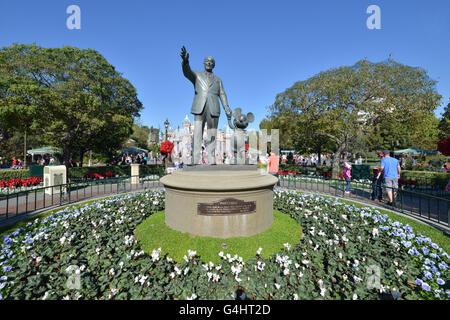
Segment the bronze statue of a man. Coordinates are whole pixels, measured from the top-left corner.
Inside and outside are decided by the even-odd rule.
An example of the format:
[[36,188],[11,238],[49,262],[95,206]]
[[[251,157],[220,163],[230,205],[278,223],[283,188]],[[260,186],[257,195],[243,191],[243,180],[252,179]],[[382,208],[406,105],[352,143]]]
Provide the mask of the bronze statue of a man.
[[229,107],[221,79],[212,73],[215,63],[213,57],[209,56],[204,59],[204,65],[205,71],[192,71],[189,65],[189,55],[183,45],[181,51],[183,75],[193,83],[195,90],[195,95],[192,105],[191,112],[194,116],[194,133],[193,158],[194,164],[199,164],[201,160],[201,154],[202,140],[205,123],[207,124],[207,138],[206,142],[207,146],[206,150],[208,155],[208,164],[215,164],[215,154],[217,130],[220,113],[219,97],[229,121],[231,119],[232,113]]

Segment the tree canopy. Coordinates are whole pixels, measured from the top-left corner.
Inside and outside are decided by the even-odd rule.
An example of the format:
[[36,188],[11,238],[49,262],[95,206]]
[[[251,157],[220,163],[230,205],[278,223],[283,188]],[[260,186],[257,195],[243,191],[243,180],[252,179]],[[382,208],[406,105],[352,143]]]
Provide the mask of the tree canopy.
[[67,46],[60,48],[43,48],[35,45],[15,44],[10,47],[3,47],[0,51],[0,117],[6,125],[22,130],[33,130],[48,137],[51,142],[62,147],[63,159],[66,164],[71,156],[77,154],[82,155],[88,150],[104,154],[120,147],[124,140],[131,135],[134,116],[139,116],[139,112],[142,108],[142,103],[138,100],[136,90],[130,82],[126,79],[97,51],[90,49],[80,49]]
[[[373,63],[366,60],[358,61],[355,65],[335,68],[322,72],[306,80],[297,82],[291,87],[276,96],[274,104],[269,107],[269,120],[277,122],[280,130],[280,138],[287,135],[298,140],[299,135],[306,135],[318,137],[326,137],[332,140],[336,145],[333,164],[333,176],[337,178],[340,155],[358,136],[363,135],[367,137],[378,134],[379,139],[372,137],[373,147],[389,144],[408,130],[412,136],[429,118],[440,103],[441,97],[435,89],[436,81],[432,80],[424,69],[407,66],[389,59],[388,61]],[[395,131],[389,129],[387,135],[380,134],[380,130],[385,129],[389,126],[395,127]],[[290,119],[284,123],[276,119]]]

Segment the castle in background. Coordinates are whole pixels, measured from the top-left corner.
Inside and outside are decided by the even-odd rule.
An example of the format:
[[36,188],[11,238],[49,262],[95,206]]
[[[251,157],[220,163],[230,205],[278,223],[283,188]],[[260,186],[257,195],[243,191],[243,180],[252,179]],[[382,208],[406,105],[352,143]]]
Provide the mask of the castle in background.
[[[193,139],[194,125],[189,119],[189,117],[186,113],[186,116],[182,123],[182,128],[172,129],[170,127],[167,133],[168,137],[168,140],[175,144],[172,152],[172,159],[174,163],[192,164],[192,153]],[[215,155],[217,164],[230,163],[235,159],[232,146],[233,132],[234,131],[227,126],[223,129],[217,128],[216,145]],[[256,163],[258,156],[265,158],[268,154],[259,152],[256,145],[252,147],[252,142],[249,142],[250,146],[248,154],[249,163]],[[152,142],[156,143],[160,143],[165,140],[165,133],[163,130],[159,130],[157,140],[153,135]],[[207,135],[207,125],[206,123],[204,132],[203,141],[206,141]],[[202,157],[207,164],[208,161],[206,152],[202,152]],[[248,135],[257,134],[256,130],[248,130]],[[203,145],[206,151],[207,145]]]

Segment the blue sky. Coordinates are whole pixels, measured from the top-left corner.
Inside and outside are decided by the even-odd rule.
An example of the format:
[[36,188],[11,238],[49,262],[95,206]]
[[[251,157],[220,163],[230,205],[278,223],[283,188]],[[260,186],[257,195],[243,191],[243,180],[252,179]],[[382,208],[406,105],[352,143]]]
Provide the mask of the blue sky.
[[[397,62],[425,68],[433,79],[438,80],[437,90],[443,96],[442,105],[435,111],[438,117],[450,99],[450,0],[411,1],[347,0],[343,1],[261,0],[220,1],[188,0],[108,0],[18,0],[12,1],[0,0],[0,46],[9,46],[13,43],[34,43],[46,47],[58,47],[66,45],[97,50],[134,85],[145,108],[141,114],[141,122],[145,125],[163,128],[166,117],[174,127],[180,125],[186,114],[189,114],[194,92],[192,84],[183,76],[181,69],[180,47],[185,44],[190,56],[192,70],[203,70],[203,58],[211,54],[216,60],[215,73],[222,79],[231,109],[241,107],[244,112],[254,112],[256,120],[250,127],[257,128],[259,123],[267,114],[267,107],[274,102],[275,96],[298,81],[330,68],[352,64],[365,57],[374,62],[386,60],[390,53]],[[81,30],[68,30],[66,8],[71,5],[78,5],[81,10]],[[365,23],[370,16],[365,10],[371,5],[378,5],[381,10],[381,30],[369,30]],[[226,124],[226,118],[222,109],[220,128]]]

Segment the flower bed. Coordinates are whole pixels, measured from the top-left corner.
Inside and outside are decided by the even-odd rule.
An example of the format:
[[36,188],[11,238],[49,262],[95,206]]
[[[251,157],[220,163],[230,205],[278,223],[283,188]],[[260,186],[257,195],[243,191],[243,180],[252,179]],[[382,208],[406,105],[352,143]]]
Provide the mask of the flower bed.
[[11,179],[7,181],[3,180],[0,180],[0,194],[8,194],[12,192],[22,191],[34,189],[41,186],[43,179],[37,176],[35,176],[25,179]]
[[134,229],[151,214],[164,209],[164,192],[151,191],[99,201],[81,208],[68,208],[18,230],[3,239],[0,260],[0,297],[6,299],[231,299],[238,288],[243,290],[250,299],[419,299],[448,299],[450,292],[446,286],[449,273],[448,255],[428,238],[414,233],[410,226],[400,224],[369,208],[359,209],[332,199],[289,192],[276,192],[274,196],[274,208],[287,213],[303,226],[304,238],[297,244],[285,244],[285,249],[267,259],[261,256],[261,247],[247,263],[240,256],[219,252],[221,263],[215,264],[201,260],[194,250],[188,250],[183,263],[176,263],[168,256],[161,257],[161,249],[156,248],[149,254],[144,253],[134,236]]

